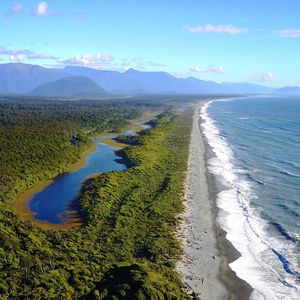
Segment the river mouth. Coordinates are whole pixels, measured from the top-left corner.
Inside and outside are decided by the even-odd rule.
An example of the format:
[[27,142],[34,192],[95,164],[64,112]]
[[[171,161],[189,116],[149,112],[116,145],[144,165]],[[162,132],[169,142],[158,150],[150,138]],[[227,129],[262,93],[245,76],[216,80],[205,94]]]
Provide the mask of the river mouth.
[[[33,215],[34,220],[54,225],[65,223],[77,213],[70,211],[70,205],[77,199],[83,182],[88,178],[94,174],[115,171],[115,170],[120,171],[126,169],[126,165],[122,161],[116,152],[119,148],[103,143],[101,138],[95,138],[94,140],[96,147],[94,151],[89,152],[85,160],[85,164],[72,172],[62,174],[53,179],[51,183],[41,190],[33,194],[28,200],[28,207]],[[103,137],[107,139],[111,137]]]

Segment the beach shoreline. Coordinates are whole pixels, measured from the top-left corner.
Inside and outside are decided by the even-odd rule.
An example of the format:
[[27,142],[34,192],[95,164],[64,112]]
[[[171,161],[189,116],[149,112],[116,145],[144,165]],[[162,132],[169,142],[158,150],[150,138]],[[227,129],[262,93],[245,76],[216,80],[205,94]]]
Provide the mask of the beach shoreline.
[[182,222],[176,233],[183,246],[183,254],[180,261],[178,261],[176,268],[181,277],[187,292],[195,299],[249,299],[253,290],[250,285],[241,279],[230,269],[229,264],[240,256],[238,252],[226,238],[226,232],[222,230],[217,221],[218,209],[216,202],[217,191],[215,179],[207,170],[207,160],[210,156],[210,149],[201,130],[201,120],[199,115],[201,106],[208,101],[203,101],[196,106],[193,118],[193,127],[191,135],[190,153],[189,157],[184,199],[185,211],[181,216]]

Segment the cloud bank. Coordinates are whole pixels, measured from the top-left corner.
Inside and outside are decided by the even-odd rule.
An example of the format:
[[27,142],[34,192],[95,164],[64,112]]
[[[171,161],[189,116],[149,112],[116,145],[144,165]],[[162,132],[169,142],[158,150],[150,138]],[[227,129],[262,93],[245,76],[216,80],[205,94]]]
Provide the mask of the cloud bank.
[[44,1],[42,1],[38,3],[36,7],[32,12],[32,15],[35,16],[62,16],[63,14],[61,12],[57,11],[50,11],[48,8],[48,2]]
[[66,64],[82,66],[88,67],[99,68],[105,67],[114,60],[114,57],[110,55],[100,53],[96,53],[95,55],[87,53],[87,54],[73,56],[73,57],[66,60],[61,61],[61,63]]
[[28,55],[27,54],[27,58],[31,60],[44,59],[52,59],[54,60],[59,58],[50,54],[44,53],[32,53]]
[[279,37],[286,38],[299,38],[300,36],[300,29],[283,29],[279,30],[275,31],[275,32]]
[[191,72],[200,74],[207,73],[218,75],[224,75],[228,74],[228,72],[224,67],[220,66],[209,66],[204,68],[202,67],[194,67],[190,69]]
[[30,60],[40,60],[45,59],[52,60],[59,59],[53,55],[46,53],[37,53],[31,50],[27,49],[19,49],[17,50],[4,48],[0,48],[0,56],[3,55],[7,55],[9,60],[15,62],[21,62],[27,59]]
[[188,30],[189,32],[194,33],[221,33],[225,34],[236,35],[243,34],[248,32],[248,29],[244,28],[239,28],[232,25],[216,25],[208,24],[203,26],[189,27]]
[[272,72],[269,71],[267,72],[254,74],[250,79],[250,81],[261,82],[269,82],[273,80],[274,80],[274,76]]
[[16,62],[22,62],[24,60],[24,56],[21,54],[12,54],[8,56],[9,60],[9,61]]

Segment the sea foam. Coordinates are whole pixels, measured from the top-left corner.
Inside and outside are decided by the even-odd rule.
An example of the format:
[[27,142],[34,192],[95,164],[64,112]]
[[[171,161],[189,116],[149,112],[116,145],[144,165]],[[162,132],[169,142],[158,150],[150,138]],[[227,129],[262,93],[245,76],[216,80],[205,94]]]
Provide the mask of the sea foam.
[[246,180],[240,175],[247,172],[234,166],[234,153],[227,141],[221,134],[215,123],[208,113],[208,109],[213,102],[222,100],[212,100],[203,105],[200,114],[202,131],[214,155],[208,161],[208,169],[225,188],[217,194],[217,205],[219,209],[218,217],[218,221],[220,225],[227,233],[226,237],[241,254],[240,258],[230,264],[230,268],[236,272],[237,276],[249,283],[254,289],[250,299],[300,299],[299,277],[297,272],[292,269],[292,262],[284,261],[285,257],[283,253],[293,250],[294,245],[288,242],[284,245],[273,237],[268,236],[266,229],[267,223],[259,217],[259,212],[252,208],[250,203],[256,196],[251,182]]

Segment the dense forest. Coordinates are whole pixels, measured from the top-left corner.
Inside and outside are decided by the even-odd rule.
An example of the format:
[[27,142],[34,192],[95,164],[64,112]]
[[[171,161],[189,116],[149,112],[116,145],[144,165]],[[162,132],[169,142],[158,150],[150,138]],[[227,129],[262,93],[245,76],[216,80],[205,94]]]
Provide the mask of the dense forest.
[[153,123],[154,127],[129,140],[122,139],[130,145],[121,152],[131,166],[128,170],[102,174],[86,182],[79,198],[81,214],[85,221],[84,226],[66,231],[44,230],[24,221],[13,212],[11,205],[18,192],[45,178],[53,177],[79,158],[80,154],[90,143],[89,134],[109,129],[116,130],[125,125],[127,120],[138,116],[146,106],[139,101],[126,103],[121,101],[108,103],[94,102],[14,103],[0,102],[0,176],[0,298],[9,299],[183,299],[188,298],[177,274],[174,270],[174,263],[180,252],[180,246],[175,237],[175,227],[178,221],[177,214],[183,209],[181,201],[192,119],[190,110],[178,113],[167,112]]
[[138,116],[143,108],[139,105],[119,104],[115,103],[83,102],[9,102],[1,101],[0,107],[0,203],[13,199],[21,191],[44,179],[51,178],[61,173],[78,160],[82,151],[92,145],[89,135],[107,130],[117,131],[126,124],[127,120]]

